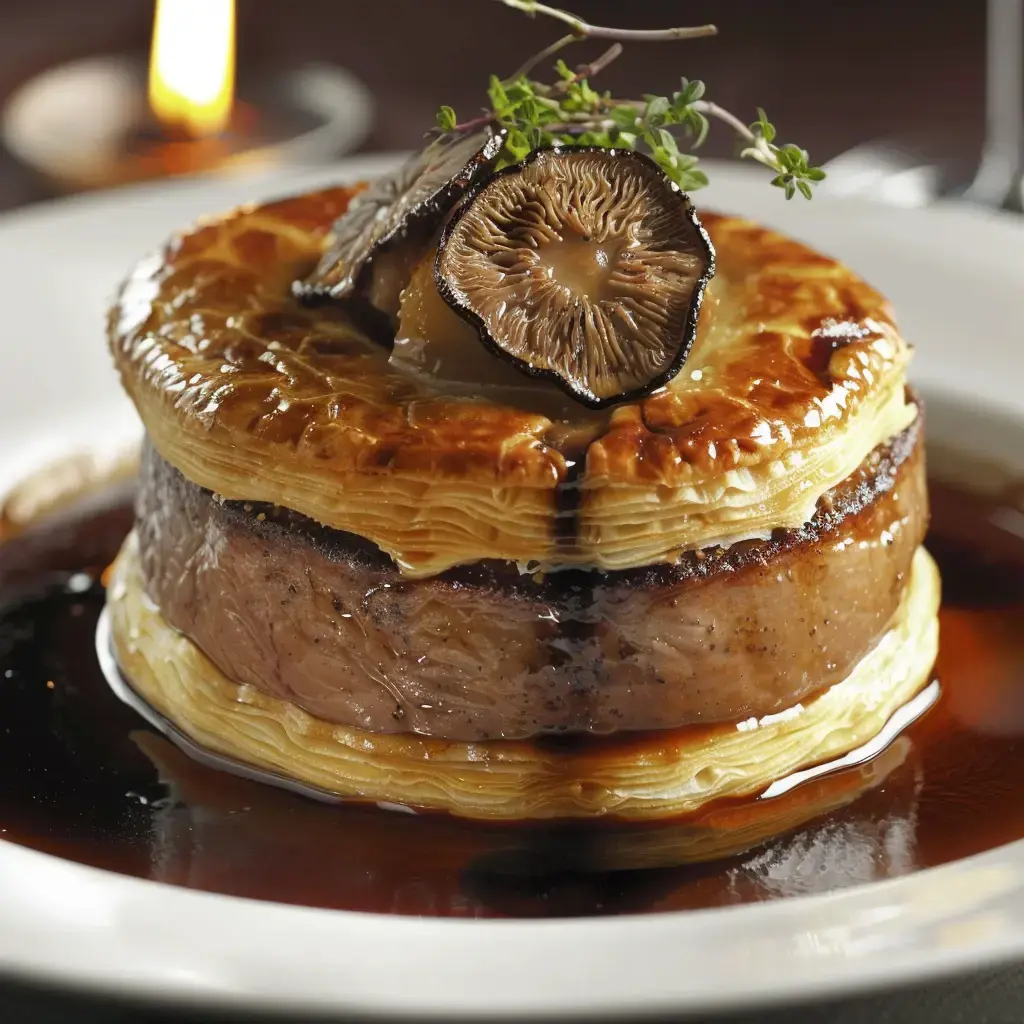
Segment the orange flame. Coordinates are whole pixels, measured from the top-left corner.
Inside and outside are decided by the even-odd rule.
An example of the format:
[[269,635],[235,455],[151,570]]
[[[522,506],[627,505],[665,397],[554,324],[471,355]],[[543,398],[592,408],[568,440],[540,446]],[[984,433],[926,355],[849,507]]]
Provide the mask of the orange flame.
[[234,99],[235,57],[235,0],[157,0],[149,70],[149,103],[154,114],[163,125],[182,129],[194,138],[205,138],[222,132],[230,122]]

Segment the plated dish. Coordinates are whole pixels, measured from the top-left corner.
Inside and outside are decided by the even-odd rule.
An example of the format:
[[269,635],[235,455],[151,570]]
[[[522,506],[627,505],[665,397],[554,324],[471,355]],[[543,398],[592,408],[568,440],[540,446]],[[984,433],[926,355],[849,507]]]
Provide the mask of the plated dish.
[[[779,217],[737,185],[718,209],[690,197],[708,178],[679,140],[698,145],[717,118],[787,197],[811,198],[823,176],[799,147],[780,144],[763,110],[749,127],[704,97],[703,83],[684,80],[671,96],[622,101],[588,84],[622,47],[543,82],[533,69],[591,29],[583,23],[506,80],[491,79],[485,114],[463,121],[447,106],[424,149],[375,175],[343,175],[203,217],[134,264],[107,312],[109,350],[144,437],[126,453],[37,464],[9,490],[2,511],[0,826],[6,839],[62,860],[0,844],[0,860],[51,884],[0,892],[12,930],[52,913],[94,933],[40,967],[33,942],[0,942],[6,967],[102,981],[102,955],[130,944],[116,979],[135,992],[188,976],[185,997],[269,1008],[430,1013],[608,1011],[722,1008],[795,990],[806,997],[1017,953],[1023,723],[1015,680],[1024,653],[1014,623],[1024,598],[1024,534],[1013,416],[987,423],[912,383],[910,336],[950,380],[939,339],[965,336],[954,310],[903,335],[887,286],[926,282],[928,297],[976,275],[969,330],[1018,324],[1003,258],[984,268],[988,235],[1012,250],[1014,230],[938,210],[912,223],[911,269],[883,255],[889,215]],[[427,939],[429,972],[369,995],[365,985]],[[953,226],[981,241],[977,267],[938,260],[926,237],[948,238]],[[617,929],[586,922],[439,924],[432,917],[560,918],[626,915]],[[124,924],[171,908],[169,951]],[[549,973],[567,939],[587,971]],[[624,976],[604,977],[611,949]]]
[[[997,495],[1020,472],[1021,428],[1013,410],[1018,355],[1012,328],[1020,297],[1010,256],[1020,243],[1019,227],[963,209],[894,212],[819,199],[806,208],[782,207],[790,232],[870,273],[894,300],[907,336],[920,340],[912,373],[926,400],[931,471],[957,487],[933,489],[931,546],[943,567],[946,588],[939,673],[946,687],[942,701],[861,770],[885,781],[850,803],[841,797],[854,780],[842,771],[790,791],[790,800],[831,780],[836,808],[754,851],[707,868],[593,873],[598,857],[634,857],[637,851],[577,842],[582,870],[544,878],[536,873],[566,837],[474,822],[448,828],[439,818],[330,807],[212,770],[179,753],[115,698],[89,657],[103,589],[63,590],[76,567],[98,576],[132,522],[130,506],[71,545],[66,525],[55,522],[43,579],[24,590],[30,563],[40,567],[40,534],[30,530],[3,546],[5,719],[13,730],[3,749],[2,936],[3,969],[73,985],[114,987],[155,998],[252,1006],[420,1013],[608,1012],[736,1007],[815,994],[832,994],[976,966],[1020,954],[1018,845],[1001,846],[1022,834],[1015,788],[1014,598],[1012,536],[984,503],[966,520],[959,487]],[[27,309],[45,299],[44,283],[30,272],[32,254],[55,253],[50,267],[68,281],[66,315],[55,314],[51,339],[55,368],[33,395],[14,391],[3,411],[5,481],[24,500],[19,482],[69,449],[69,438],[104,457],[134,435],[131,411],[97,349],[94,329],[107,302],[103,287],[157,234],[254,193],[272,196],[296,188],[294,179],[193,187],[89,200],[18,217],[2,228],[3,251],[18,254],[6,278]],[[776,198],[743,173],[716,167],[708,205],[744,210],[769,223],[780,211]],[[612,921],[436,922],[284,907],[267,900],[400,913],[517,916],[626,913]],[[986,295],[982,306],[936,308],[929,296],[960,287]],[[390,165],[362,161],[308,184],[367,179]],[[375,982],[397,954],[411,965],[401,992]],[[952,234],[978,255],[969,268],[936,253]],[[31,502],[7,500],[7,514],[41,514],[52,488]],[[642,913],[771,900],[730,912]],[[968,361],[960,359],[967,330],[991,340]],[[582,986],[565,978],[565,950],[578,951]],[[325,948],[345,950],[345,970],[317,954]],[[985,553],[972,592],[971,551]],[[990,400],[981,413],[973,397],[981,386]],[[651,824],[645,824],[641,851],[651,852]],[[79,463],[78,485],[96,477]],[[335,867],[329,877],[317,870],[327,856]],[[215,894],[254,895],[256,903]]]

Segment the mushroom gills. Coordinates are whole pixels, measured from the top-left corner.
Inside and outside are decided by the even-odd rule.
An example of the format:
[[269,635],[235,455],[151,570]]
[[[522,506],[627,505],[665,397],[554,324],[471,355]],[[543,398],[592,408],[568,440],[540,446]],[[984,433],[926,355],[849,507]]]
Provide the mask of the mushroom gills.
[[481,341],[523,373],[549,378],[581,403],[597,408],[650,394],[677,374],[692,347],[705,288],[714,273],[714,251],[688,197],[649,159],[635,152],[581,147],[560,147],[533,152],[523,163],[501,170],[468,195],[443,231],[435,264],[436,287],[449,306],[477,329]]
[[[481,345],[476,330],[452,310],[439,295],[434,280],[435,250],[429,250],[414,268],[410,282],[401,294],[400,308],[388,365],[394,371],[414,378],[437,393],[480,399],[543,415],[553,421],[552,436],[561,436],[559,432],[584,427],[594,435],[607,423],[608,413],[586,408],[548,381],[525,376]],[[561,447],[557,441],[548,440],[556,447]]]

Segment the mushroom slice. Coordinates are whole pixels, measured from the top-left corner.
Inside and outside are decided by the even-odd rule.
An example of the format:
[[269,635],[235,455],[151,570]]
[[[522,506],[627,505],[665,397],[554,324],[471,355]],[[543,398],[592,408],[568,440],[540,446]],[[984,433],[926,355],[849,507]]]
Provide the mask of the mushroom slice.
[[[412,234],[418,240],[432,232],[463,194],[493,167],[504,141],[504,132],[481,131],[438,139],[395,171],[380,178],[354,199],[345,213],[333,224],[331,244],[310,276],[295,285],[300,297],[342,300],[356,295],[369,296],[380,290],[371,279],[375,259]],[[382,290],[390,294],[395,289],[386,287]]]
[[713,248],[688,198],[650,159],[632,151],[563,146],[534,152],[521,164],[501,170],[469,195],[443,232],[435,264],[435,284],[448,304],[477,328],[483,342],[526,374],[549,378],[583,404],[596,408],[645,396],[677,374],[693,344],[704,290],[715,269]]

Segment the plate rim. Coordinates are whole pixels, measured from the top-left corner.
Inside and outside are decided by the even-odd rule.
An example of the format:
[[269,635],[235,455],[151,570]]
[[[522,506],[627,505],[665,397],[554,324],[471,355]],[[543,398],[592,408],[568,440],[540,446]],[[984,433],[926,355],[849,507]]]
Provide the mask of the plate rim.
[[[182,888],[170,883],[123,876],[0,840],[13,867],[21,857],[42,880],[62,888],[73,874],[76,887],[90,886],[123,910],[138,910],[148,920],[156,902],[173,902],[201,923],[200,939],[179,962],[167,959],[128,971],[113,949],[93,946],[71,970],[49,957],[13,956],[0,937],[0,978],[55,986],[74,993],[133,1000],[170,1008],[356,1015],[368,1020],[515,1020],[544,1018],[602,1020],[739,1012],[836,998],[946,978],[1022,959],[1024,949],[1024,840],[902,877],[860,884],[826,895],[801,895],[764,903],[645,915],[542,920],[430,918],[302,907]],[[606,960],[632,941],[657,939],[709,941],[709,935],[738,930],[764,932],[757,945],[741,947],[742,957],[803,944],[814,974],[794,980],[789,959],[776,966],[762,959],[754,985],[737,969],[724,990],[720,974],[700,986],[671,984],[663,966],[647,978],[633,966],[626,986],[613,995],[590,987],[550,989],[539,995],[523,987],[523,962],[513,956],[528,951],[530,968],[557,960],[560,953],[585,943],[591,956],[598,938]],[[392,968],[398,944],[413,953],[427,940],[447,946],[447,958],[428,957],[414,985],[384,994],[374,984],[354,994],[339,992],[333,982],[300,992],[261,988],[256,979],[280,960],[250,964],[242,977],[199,978],[193,968],[239,937],[239,914],[263,918],[263,935],[316,931],[320,941],[349,937],[364,943],[371,931],[374,947],[338,945],[350,962],[347,980],[376,979],[384,956]],[[918,935],[911,955],[896,933],[880,948],[869,934],[879,910],[907,915],[906,926]],[[964,881],[974,896],[959,905],[960,916],[927,911]],[[590,986],[615,964],[602,962],[576,978]],[[82,920],[81,950],[97,939]],[[949,941],[955,927],[962,928],[967,943]],[[94,910],[96,891],[90,891],[82,909]],[[1015,914],[1007,915],[1007,898],[1016,892]],[[869,959],[849,955],[863,945]],[[1002,932],[993,927],[1001,913],[1006,919]],[[820,922],[809,929],[808,911]],[[919,945],[926,934],[935,945]],[[637,1003],[636,988],[648,993]]]

